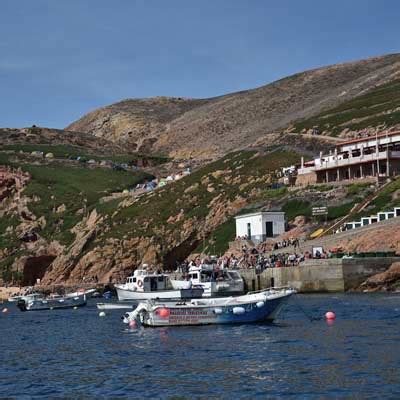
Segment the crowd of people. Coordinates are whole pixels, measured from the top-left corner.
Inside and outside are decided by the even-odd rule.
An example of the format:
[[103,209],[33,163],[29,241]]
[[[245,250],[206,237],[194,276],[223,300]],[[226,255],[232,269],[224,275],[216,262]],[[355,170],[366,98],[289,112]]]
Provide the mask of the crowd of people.
[[273,248],[275,250],[288,247],[291,246],[295,247],[293,248],[295,249],[300,247],[300,242],[298,238],[288,238],[290,239],[280,241],[274,243]]
[[[187,274],[191,266],[199,266],[202,264],[214,264],[217,269],[250,269],[254,268],[257,272],[261,272],[267,268],[294,267],[298,266],[306,260],[316,258],[320,259],[329,257],[329,254],[323,251],[316,250],[313,254],[307,251],[301,253],[299,239],[295,238],[279,241],[281,242],[269,243],[263,242],[256,246],[249,246],[248,240],[242,239],[240,254],[234,253],[220,257],[197,257],[177,265],[177,271]],[[281,252],[274,253],[274,250],[286,248],[293,245],[293,251]]]

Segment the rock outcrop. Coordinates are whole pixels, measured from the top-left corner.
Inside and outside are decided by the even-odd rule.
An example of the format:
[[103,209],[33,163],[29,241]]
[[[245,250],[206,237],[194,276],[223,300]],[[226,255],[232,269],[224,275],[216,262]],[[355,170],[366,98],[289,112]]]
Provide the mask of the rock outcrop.
[[400,290],[400,261],[392,264],[390,268],[386,271],[382,273],[377,274],[367,279],[360,287],[361,290],[366,291],[387,291]]

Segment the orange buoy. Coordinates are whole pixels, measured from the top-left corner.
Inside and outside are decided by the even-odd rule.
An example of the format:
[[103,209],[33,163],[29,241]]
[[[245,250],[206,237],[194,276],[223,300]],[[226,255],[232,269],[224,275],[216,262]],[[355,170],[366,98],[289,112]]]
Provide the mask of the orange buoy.
[[158,315],[163,318],[168,318],[170,314],[170,310],[167,308],[162,308],[158,310]]

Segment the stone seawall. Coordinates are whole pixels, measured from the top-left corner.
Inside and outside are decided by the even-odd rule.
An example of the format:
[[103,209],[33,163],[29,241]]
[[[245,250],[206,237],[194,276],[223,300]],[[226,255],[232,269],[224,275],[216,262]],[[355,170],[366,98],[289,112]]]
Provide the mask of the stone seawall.
[[355,289],[369,277],[375,274],[386,271],[393,262],[400,261],[400,257],[378,257],[374,258],[334,259],[308,260],[297,267],[291,267],[271,268],[264,270],[261,274],[257,275],[254,270],[241,270],[239,271],[243,278],[249,291],[262,289],[270,287],[290,286],[303,293],[320,292],[340,292]]

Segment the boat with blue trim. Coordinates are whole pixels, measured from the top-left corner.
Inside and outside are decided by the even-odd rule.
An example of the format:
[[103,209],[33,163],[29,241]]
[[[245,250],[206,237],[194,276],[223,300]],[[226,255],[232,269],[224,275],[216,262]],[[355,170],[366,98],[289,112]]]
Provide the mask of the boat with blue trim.
[[249,323],[273,321],[282,309],[286,302],[296,291],[290,288],[271,288],[271,289],[254,292],[239,296],[212,298],[193,299],[189,301],[171,302],[163,302],[151,300],[139,303],[136,309],[131,312],[126,312],[122,318],[124,323],[133,324],[136,322],[145,326],[155,327],[189,325],[228,324],[245,323]]

